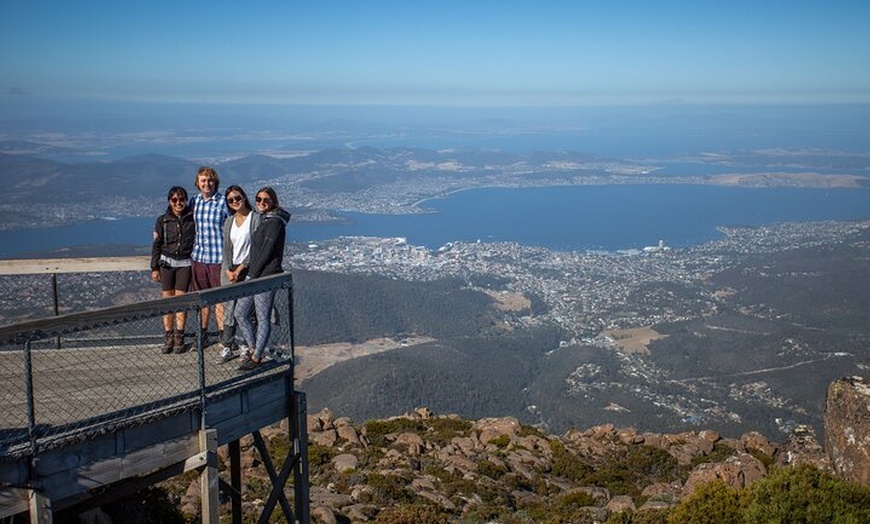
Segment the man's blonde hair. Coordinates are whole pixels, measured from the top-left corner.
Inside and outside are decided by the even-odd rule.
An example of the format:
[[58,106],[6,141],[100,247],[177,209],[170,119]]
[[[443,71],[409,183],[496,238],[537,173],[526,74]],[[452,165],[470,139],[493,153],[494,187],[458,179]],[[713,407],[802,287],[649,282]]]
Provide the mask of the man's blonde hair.
[[216,193],[219,188],[219,179],[217,171],[213,168],[209,166],[202,166],[198,169],[195,181],[195,186],[198,190],[202,188],[199,187],[199,179],[201,175],[207,175],[207,179],[215,180],[215,185],[214,190]]

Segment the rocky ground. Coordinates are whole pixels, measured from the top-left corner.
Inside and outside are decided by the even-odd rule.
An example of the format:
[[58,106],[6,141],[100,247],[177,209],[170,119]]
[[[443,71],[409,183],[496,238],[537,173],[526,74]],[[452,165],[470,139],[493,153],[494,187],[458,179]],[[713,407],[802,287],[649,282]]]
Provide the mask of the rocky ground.
[[[701,484],[716,479],[741,489],[764,476],[773,465],[811,464],[829,471],[830,465],[811,427],[800,428],[786,443],[773,443],[759,433],[748,433],[737,439],[724,438],[712,430],[674,434],[640,433],[632,429],[604,425],[582,430],[570,430],[561,436],[545,435],[511,417],[467,420],[451,415],[436,415],[425,407],[403,416],[357,424],[347,418],[334,418],[328,409],[308,417],[312,523],[348,523],[376,521],[386,507],[426,507],[457,522],[508,522],[519,514],[534,519],[564,511],[601,523],[616,512],[655,510],[674,506]],[[250,436],[242,440],[243,494],[245,513],[258,513],[268,495],[268,480]],[[181,511],[195,520],[200,507],[198,481],[192,476],[185,488],[171,480],[180,496]],[[287,431],[278,425],[261,431],[274,456],[287,452]],[[229,464],[224,447],[220,451],[222,462]],[[286,487],[287,496],[292,497],[292,486]]]
[[[436,414],[424,407],[398,417],[357,423],[346,417],[335,418],[328,408],[308,416],[311,514],[313,524],[432,522],[445,523],[612,522],[619,513],[666,512],[694,493],[698,487],[716,479],[733,488],[745,488],[777,468],[807,465],[865,485],[870,437],[864,414],[870,405],[870,389],[861,377],[848,377],[831,384],[828,394],[825,439],[834,452],[832,461],[812,427],[799,426],[784,443],[773,442],[758,432],[749,432],[738,438],[727,438],[709,430],[673,434],[645,433],[608,424],[550,436],[511,417],[466,420],[454,415]],[[250,435],[242,440],[243,514],[258,516],[272,487]],[[164,483],[167,491],[189,521],[199,521],[198,476],[187,474]],[[287,428],[280,425],[261,430],[274,463],[280,464],[290,448]],[[218,450],[223,470],[228,463],[227,448]],[[293,486],[284,488],[289,499],[293,497]],[[276,511],[271,522],[284,522]],[[227,502],[222,508],[227,516],[231,508]]]

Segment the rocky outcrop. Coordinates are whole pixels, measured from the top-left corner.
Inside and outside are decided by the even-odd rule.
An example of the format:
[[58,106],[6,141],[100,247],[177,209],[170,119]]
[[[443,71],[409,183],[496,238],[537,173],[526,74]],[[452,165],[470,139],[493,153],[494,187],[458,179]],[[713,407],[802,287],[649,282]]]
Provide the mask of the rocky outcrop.
[[[509,416],[467,421],[455,415],[439,415],[423,407],[402,416],[359,424],[346,417],[336,417],[327,409],[308,415],[310,487],[310,511],[313,524],[361,523],[376,520],[383,509],[402,505],[435,507],[455,521],[499,513],[507,507],[519,514],[544,514],[573,507],[573,520],[604,522],[614,513],[646,511],[672,507],[693,494],[700,485],[716,480],[732,488],[746,488],[766,476],[770,467],[787,467],[807,464],[867,483],[870,474],[868,425],[870,389],[863,380],[852,378],[832,384],[828,399],[826,440],[830,461],[811,427],[799,425],[784,443],[772,442],[759,432],[749,432],[737,438],[725,438],[712,429],[664,435],[606,424],[585,429],[570,429],[560,436],[548,435]],[[251,437],[241,438],[244,506],[261,507],[271,486]],[[199,489],[195,480],[179,490],[178,505],[190,518],[197,517]],[[260,430],[268,446],[287,446],[286,424]],[[228,459],[225,447],[217,451],[222,462]],[[608,481],[619,478],[612,490]],[[627,481],[632,483],[625,495]]]
[[831,466],[838,476],[870,486],[870,385],[863,377],[848,377],[833,382],[828,389],[824,416],[825,430],[825,447]]
[[[350,419],[334,419],[328,409],[309,416],[309,441],[331,457],[328,463],[311,466],[312,486],[311,513],[315,522],[364,522],[381,508],[395,504],[384,498],[387,494],[432,505],[458,517],[486,505],[488,498],[511,501],[518,507],[541,506],[562,496],[567,500],[582,494],[595,503],[581,511],[603,522],[611,513],[668,507],[691,495],[698,485],[717,479],[734,488],[743,488],[767,475],[767,464],[812,463],[825,460],[811,430],[787,444],[774,443],[755,431],[730,440],[711,430],[673,434],[644,433],[607,424],[582,430],[571,429],[561,436],[548,435],[522,424],[514,417],[488,418],[467,422],[454,415],[437,415],[427,408],[422,408],[381,422],[378,431],[395,427],[394,433],[378,434],[366,424],[357,428]],[[575,460],[594,471],[637,451],[651,448],[667,452],[648,453],[652,457],[668,457],[675,468],[690,472],[685,483],[678,478],[651,478],[648,484],[637,486],[636,496],[614,495],[600,486],[581,484],[565,464]]]

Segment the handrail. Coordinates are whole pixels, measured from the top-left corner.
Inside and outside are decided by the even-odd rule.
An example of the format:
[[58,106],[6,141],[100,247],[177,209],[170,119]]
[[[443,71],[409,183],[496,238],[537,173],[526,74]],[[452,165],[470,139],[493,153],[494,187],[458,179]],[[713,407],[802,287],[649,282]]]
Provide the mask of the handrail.
[[97,310],[73,313],[18,323],[0,328],[0,344],[13,343],[71,333],[85,329],[112,324],[119,320],[132,320],[203,307],[236,299],[242,296],[254,295],[270,289],[292,289],[292,273],[280,274],[202,291],[190,292],[182,295],[105,308]]

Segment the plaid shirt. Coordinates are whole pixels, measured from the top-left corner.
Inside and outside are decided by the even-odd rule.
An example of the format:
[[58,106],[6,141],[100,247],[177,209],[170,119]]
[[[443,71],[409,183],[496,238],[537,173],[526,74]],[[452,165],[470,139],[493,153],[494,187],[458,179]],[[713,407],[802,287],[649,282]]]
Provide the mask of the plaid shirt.
[[216,193],[209,199],[205,199],[200,192],[193,198],[194,220],[196,228],[195,242],[191,258],[198,263],[218,264],[222,263],[223,247],[223,237],[222,226],[229,213],[224,197],[220,193]]

